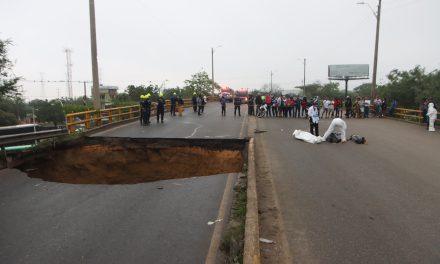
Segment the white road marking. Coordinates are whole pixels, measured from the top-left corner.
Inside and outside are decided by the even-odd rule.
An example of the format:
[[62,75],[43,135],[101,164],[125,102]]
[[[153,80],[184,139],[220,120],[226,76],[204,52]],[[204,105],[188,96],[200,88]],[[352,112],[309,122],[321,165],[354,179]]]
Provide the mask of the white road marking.
[[198,129],[202,127],[203,127],[203,125],[199,125],[198,127],[194,129],[193,133],[189,136],[185,137],[186,138],[190,138],[194,136],[197,132]]

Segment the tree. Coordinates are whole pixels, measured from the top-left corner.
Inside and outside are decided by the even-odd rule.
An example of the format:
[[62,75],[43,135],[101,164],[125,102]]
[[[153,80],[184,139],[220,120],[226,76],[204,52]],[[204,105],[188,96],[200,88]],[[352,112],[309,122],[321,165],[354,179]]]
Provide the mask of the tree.
[[0,99],[10,95],[17,91],[16,85],[20,78],[15,76],[12,71],[13,63],[8,59],[7,55],[7,46],[12,45],[10,40],[0,40]]
[[38,122],[52,122],[56,127],[58,123],[63,123],[65,119],[61,102],[57,100],[48,101],[46,100],[41,100],[37,99],[30,102],[29,105],[33,107],[35,112]]
[[371,95],[371,90],[372,84],[370,83],[365,83],[353,89],[353,91],[354,95],[362,97],[370,97]]
[[[192,75],[190,80],[186,80],[184,81],[185,85],[184,89],[192,93],[195,92],[198,94],[209,95],[213,95],[214,93],[214,89],[212,87],[212,81],[209,77],[207,73],[205,71],[201,71]],[[219,85],[215,85],[216,87]]]
[[130,85],[126,88],[125,93],[127,93],[130,100],[138,102],[140,98],[140,95],[144,95],[148,93],[149,93],[154,97],[159,91],[159,87],[156,85],[150,84],[149,86],[139,85],[141,86]]
[[439,70],[435,70],[428,74],[426,74],[425,69],[420,66],[416,66],[414,69],[407,71],[392,70],[387,76],[389,83],[382,86],[378,87],[378,93],[380,96],[388,99],[388,101],[395,99],[398,101],[400,106],[408,108],[418,108],[420,103],[423,99],[432,97],[435,102],[440,102],[440,74]]

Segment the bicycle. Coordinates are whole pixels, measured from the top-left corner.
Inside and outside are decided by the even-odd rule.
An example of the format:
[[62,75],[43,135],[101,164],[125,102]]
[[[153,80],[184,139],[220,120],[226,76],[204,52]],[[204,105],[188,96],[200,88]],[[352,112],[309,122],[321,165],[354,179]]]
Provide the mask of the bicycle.
[[264,117],[268,115],[267,106],[268,105],[264,104],[262,105],[261,105],[257,114],[257,117],[260,118]]

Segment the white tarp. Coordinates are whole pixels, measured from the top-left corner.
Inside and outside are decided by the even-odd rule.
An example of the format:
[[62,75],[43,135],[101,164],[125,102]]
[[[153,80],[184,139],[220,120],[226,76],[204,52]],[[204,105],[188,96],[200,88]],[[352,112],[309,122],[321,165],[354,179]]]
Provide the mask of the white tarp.
[[300,130],[295,130],[292,135],[294,137],[299,140],[302,140],[309,143],[316,144],[320,143],[324,141],[322,137],[318,136],[314,136],[314,135],[308,132]]

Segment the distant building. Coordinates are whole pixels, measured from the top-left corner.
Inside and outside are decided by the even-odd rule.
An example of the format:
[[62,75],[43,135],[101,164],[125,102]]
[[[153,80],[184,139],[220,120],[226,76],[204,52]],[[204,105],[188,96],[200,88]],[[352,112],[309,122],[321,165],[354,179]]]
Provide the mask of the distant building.
[[[108,86],[100,85],[100,95],[101,105],[107,106],[111,105],[113,100],[117,95],[118,86]],[[93,92],[93,88],[92,86],[92,90]],[[90,93],[93,94],[93,93],[94,92]]]

